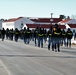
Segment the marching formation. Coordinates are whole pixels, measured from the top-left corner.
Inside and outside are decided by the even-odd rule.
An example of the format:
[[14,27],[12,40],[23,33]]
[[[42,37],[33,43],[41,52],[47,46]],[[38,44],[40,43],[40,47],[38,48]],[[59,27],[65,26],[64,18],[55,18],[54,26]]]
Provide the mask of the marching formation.
[[[4,27],[1,31],[0,29],[0,37],[2,40],[3,42],[5,38],[6,35],[6,39],[8,39],[12,41],[15,40],[17,43],[19,38],[23,40],[25,44],[29,44],[31,40],[33,40],[35,44],[35,46],[37,46],[43,48],[44,43],[46,43],[48,41],[48,49],[49,51],[51,47],[52,51],[56,51],[60,52],[60,46],[66,45],[64,46],[69,47],[71,47],[71,40],[73,36],[73,33],[69,27],[66,32],[64,29],[62,30],[59,28],[57,24],[55,24],[54,27],[50,27],[49,30],[43,29],[45,28],[38,27],[32,30],[31,31],[28,27],[27,29],[25,28],[21,30],[19,30],[16,28],[15,30],[11,29],[9,31],[8,27],[5,31]],[[48,40],[47,39],[48,37]]]

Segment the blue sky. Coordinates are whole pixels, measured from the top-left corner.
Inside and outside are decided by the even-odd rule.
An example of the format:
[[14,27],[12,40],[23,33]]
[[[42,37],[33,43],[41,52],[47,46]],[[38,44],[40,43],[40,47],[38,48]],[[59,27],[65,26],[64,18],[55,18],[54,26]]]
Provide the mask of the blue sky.
[[26,17],[50,17],[50,13],[53,13],[53,17],[59,17],[60,14],[67,16],[69,16],[76,15],[76,0],[0,0],[0,18],[4,18],[5,19],[19,17],[21,16]]

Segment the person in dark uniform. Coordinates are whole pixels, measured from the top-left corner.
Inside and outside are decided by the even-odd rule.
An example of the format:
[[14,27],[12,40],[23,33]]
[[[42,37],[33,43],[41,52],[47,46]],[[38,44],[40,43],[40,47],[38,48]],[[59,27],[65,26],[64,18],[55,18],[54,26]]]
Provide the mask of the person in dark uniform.
[[56,32],[57,38],[57,42],[56,43],[58,50],[59,53],[60,51],[60,43],[62,35],[61,29],[59,27]]
[[56,33],[55,35],[56,31],[56,28],[53,28],[52,37],[52,50],[53,52],[55,48],[56,51]]
[[25,43],[28,44],[30,43],[31,35],[31,29],[30,31],[29,26],[26,31],[26,39]]
[[13,42],[13,36],[14,32],[13,29],[10,29],[10,33],[9,34],[11,42],[12,40]]
[[66,33],[67,39],[67,48],[69,46],[71,49],[71,41],[73,34],[70,28],[69,27]]
[[31,38],[33,42],[34,40],[34,31],[36,30],[32,29],[31,32]]
[[48,38],[48,50],[50,50],[50,46],[52,42],[52,27],[48,30],[47,34]]
[[47,30],[46,29],[42,30],[44,31],[44,43],[46,43],[47,39]]
[[1,32],[1,37],[3,42],[5,38],[5,32],[6,32],[4,28],[3,28]]
[[9,29],[7,27],[6,32],[6,39],[9,39]]
[[14,34],[15,34],[15,41],[18,42],[19,35],[19,31],[16,27]]
[[52,37],[53,38],[52,41],[52,50],[53,52],[55,48],[55,52],[56,51],[60,52],[60,45],[61,35],[62,37],[61,29],[56,25],[53,30]]
[[44,33],[41,27],[38,32],[38,47],[42,46],[40,47],[43,48],[43,37]]
[[39,28],[37,27],[34,31],[34,38],[35,46],[37,46],[38,34]]
[[24,32],[23,34],[24,30],[25,29],[21,29],[20,32],[20,39],[23,40],[24,38]]
[[61,42],[61,46],[64,45],[66,46],[66,32],[63,28],[62,33]]
[[23,38],[25,45],[26,43],[26,38],[27,40],[26,36],[27,36],[26,32],[26,28],[24,28],[23,31]]

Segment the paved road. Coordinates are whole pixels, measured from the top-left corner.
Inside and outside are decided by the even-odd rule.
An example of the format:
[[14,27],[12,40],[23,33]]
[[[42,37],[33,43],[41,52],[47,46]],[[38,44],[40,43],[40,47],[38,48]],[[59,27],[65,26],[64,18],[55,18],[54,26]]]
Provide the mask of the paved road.
[[48,51],[47,46],[45,43],[44,48],[41,48],[35,47],[33,43],[31,41],[30,45],[26,45],[23,43],[21,42],[23,41],[16,42],[7,40],[3,41],[0,40],[0,75],[76,75],[76,48],[74,47],[70,48],[72,49],[68,48],[61,47],[61,52],[54,52],[50,50],[51,51]]

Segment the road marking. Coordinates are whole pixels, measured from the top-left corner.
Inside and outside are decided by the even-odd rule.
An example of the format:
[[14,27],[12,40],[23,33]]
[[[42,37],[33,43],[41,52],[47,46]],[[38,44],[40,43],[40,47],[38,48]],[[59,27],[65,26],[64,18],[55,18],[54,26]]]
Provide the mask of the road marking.
[[[8,75],[12,75],[8,68],[4,65],[4,64],[0,59],[0,64],[3,68],[7,74]],[[3,75],[3,74],[2,73],[2,75]]]

